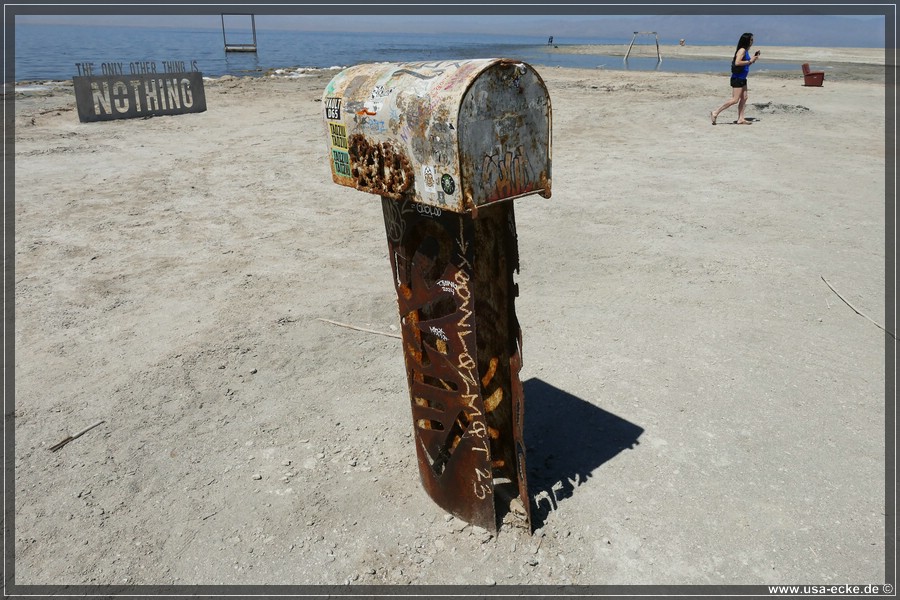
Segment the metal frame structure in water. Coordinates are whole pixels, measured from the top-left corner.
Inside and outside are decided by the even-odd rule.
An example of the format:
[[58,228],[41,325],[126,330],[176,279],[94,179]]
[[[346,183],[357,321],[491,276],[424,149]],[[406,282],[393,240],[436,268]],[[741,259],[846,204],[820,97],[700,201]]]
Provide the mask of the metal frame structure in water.
[[[255,23],[255,15],[246,13],[222,13],[221,16],[222,21],[223,39],[225,52],[257,52],[257,39]],[[225,24],[225,16],[249,16],[251,20],[251,27],[253,39],[252,44],[229,44],[227,38]]]

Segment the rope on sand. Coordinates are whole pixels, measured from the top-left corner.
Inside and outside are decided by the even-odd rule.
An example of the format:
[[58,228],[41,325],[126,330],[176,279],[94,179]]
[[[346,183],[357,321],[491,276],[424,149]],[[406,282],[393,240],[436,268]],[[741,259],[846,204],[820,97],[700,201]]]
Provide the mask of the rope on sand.
[[317,320],[332,324],[338,326],[369,333],[400,339],[402,339],[401,335],[397,334],[368,329],[323,318],[317,318]]
[[835,294],[846,304],[855,312],[859,315],[865,318],[875,325],[880,329],[889,335],[896,341],[896,336],[892,332],[888,331],[882,326],[866,315],[861,312],[857,309],[839,293],[835,289],[825,278],[824,276],[821,276],[822,279]]

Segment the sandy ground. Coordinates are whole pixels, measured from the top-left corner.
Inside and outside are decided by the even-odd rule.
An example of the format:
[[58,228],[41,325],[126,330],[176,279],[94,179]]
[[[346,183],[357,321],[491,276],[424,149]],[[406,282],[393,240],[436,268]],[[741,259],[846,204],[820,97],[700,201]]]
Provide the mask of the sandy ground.
[[[306,77],[208,80],[206,113],[89,124],[79,123],[70,85],[15,94],[15,414],[15,519],[15,584],[658,584],[883,583],[885,579],[885,333],[842,301],[823,279],[863,314],[885,324],[885,85],[849,71],[817,88],[803,87],[801,76],[750,76],[750,126],[734,126],[734,107],[711,126],[707,114],[730,95],[727,76],[540,68],[553,102],[553,198],[524,197],[515,204],[521,262],[517,311],[523,334],[529,493],[556,495],[536,507],[536,533],[503,528],[497,536],[445,515],[419,485],[401,345],[391,337],[330,325],[320,317],[388,333],[397,331],[398,318],[379,201],[330,181],[320,98],[332,71]],[[49,446],[102,419],[102,424],[54,453]]]

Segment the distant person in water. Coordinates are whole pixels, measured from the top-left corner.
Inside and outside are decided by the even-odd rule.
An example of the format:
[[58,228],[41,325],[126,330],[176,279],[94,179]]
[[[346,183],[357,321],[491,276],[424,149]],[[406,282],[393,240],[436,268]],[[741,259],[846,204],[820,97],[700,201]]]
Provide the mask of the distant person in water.
[[716,110],[710,113],[712,125],[716,125],[717,118],[720,113],[733,105],[738,104],[738,115],[737,124],[748,125],[752,123],[745,119],[744,113],[748,97],[747,80],[750,65],[756,62],[759,58],[760,53],[758,49],[751,58],[750,48],[753,44],[754,38],[752,33],[744,33],[739,39],[732,62],[730,85],[732,89],[732,97]]
[[553,41],[553,36],[550,36],[548,41],[548,45],[552,45]]

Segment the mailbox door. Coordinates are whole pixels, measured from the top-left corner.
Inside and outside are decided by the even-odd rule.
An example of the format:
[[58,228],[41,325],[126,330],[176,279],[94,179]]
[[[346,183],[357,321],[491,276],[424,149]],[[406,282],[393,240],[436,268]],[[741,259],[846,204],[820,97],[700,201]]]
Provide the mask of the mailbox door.
[[551,110],[549,96],[541,77],[527,64],[502,59],[484,70],[468,89],[461,103],[458,117],[460,164],[467,202],[475,207],[536,192],[550,198],[551,176]]

